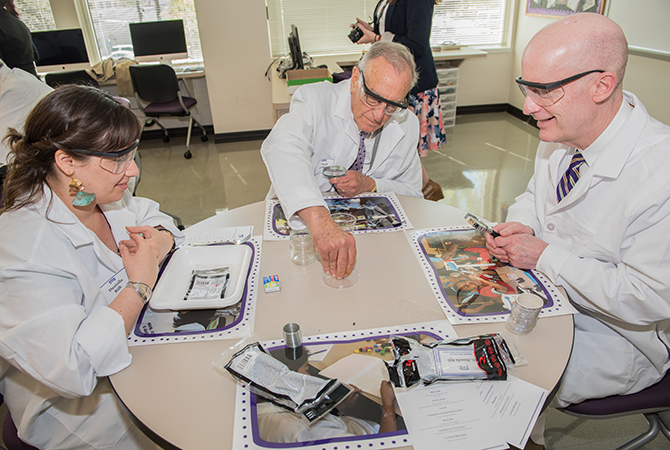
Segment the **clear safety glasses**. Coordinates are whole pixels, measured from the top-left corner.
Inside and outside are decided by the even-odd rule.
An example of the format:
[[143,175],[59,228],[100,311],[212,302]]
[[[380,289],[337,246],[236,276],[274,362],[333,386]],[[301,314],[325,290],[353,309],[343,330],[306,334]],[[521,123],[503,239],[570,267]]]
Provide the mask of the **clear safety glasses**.
[[92,156],[96,156],[100,157],[100,167],[109,172],[115,174],[120,174],[125,172],[135,157],[139,143],[139,138],[131,145],[116,152],[104,152],[85,149],[71,149],[70,151]]
[[564,85],[577,80],[591,73],[601,73],[606,72],[603,70],[590,70],[558,81],[547,83],[537,83],[524,80],[519,77],[515,80],[524,96],[530,97],[533,102],[539,106],[544,107],[553,105],[563,98],[565,94]]
[[409,105],[409,96],[406,96],[402,103],[394,102],[376,94],[369,89],[365,83],[363,72],[360,70],[362,85],[361,83],[362,89],[360,92],[361,99],[364,104],[370,108],[377,109],[383,105],[385,114],[390,115],[394,114],[399,109],[406,109]]

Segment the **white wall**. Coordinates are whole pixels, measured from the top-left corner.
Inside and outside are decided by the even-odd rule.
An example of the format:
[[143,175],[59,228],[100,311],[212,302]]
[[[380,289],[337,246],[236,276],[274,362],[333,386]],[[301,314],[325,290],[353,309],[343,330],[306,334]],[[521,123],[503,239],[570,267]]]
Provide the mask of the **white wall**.
[[272,61],[264,0],[195,0],[206,73],[207,87],[215,133],[223,133],[270,129],[275,124],[270,81],[263,76],[268,66]]
[[[264,0],[195,0],[206,71],[206,80],[213,126],[216,133],[223,133],[271,129],[274,123],[270,82],[264,75],[271,58]],[[522,110],[523,97],[513,81],[521,72],[520,58],[523,50],[530,39],[537,31],[556,19],[524,15],[526,0],[516,0],[516,29],[512,51],[492,52],[486,56],[466,59],[460,66],[457,105],[462,106],[509,103]],[[623,88],[633,92],[639,97],[653,116],[670,125],[670,86],[670,62],[638,56],[631,56]],[[59,27],[76,27],[76,15],[72,0],[50,0]],[[643,0],[646,8],[635,8],[642,16],[667,9],[667,0]],[[645,31],[646,21],[640,20],[626,22],[626,26],[638,39]],[[608,0],[613,11],[620,11],[627,0]],[[670,43],[670,28],[666,27],[661,32]],[[655,37],[660,30],[654,30]]]
[[[668,83],[670,79],[670,62],[646,57],[630,55],[627,70],[624,80],[624,88],[636,94],[652,116],[666,124],[670,124],[670,87]],[[516,39],[514,48],[513,73],[510,77],[509,98],[509,103],[522,110],[524,98],[512,79],[521,74],[521,58],[523,50],[533,35],[543,27],[555,21],[557,19],[524,15],[524,7],[520,7],[518,17]],[[647,25],[644,16],[653,15],[668,9],[668,0],[643,0],[646,6],[643,8],[636,4],[634,9],[640,15],[639,20],[628,20],[622,28],[637,39],[644,35]],[[624,4],[629,3],[629,0],[608,0],[611,11],[619,11]],[[666,26],[662,30],[654,29],[655,36],[662,32],[664,45],[670,42],[670,28]]]

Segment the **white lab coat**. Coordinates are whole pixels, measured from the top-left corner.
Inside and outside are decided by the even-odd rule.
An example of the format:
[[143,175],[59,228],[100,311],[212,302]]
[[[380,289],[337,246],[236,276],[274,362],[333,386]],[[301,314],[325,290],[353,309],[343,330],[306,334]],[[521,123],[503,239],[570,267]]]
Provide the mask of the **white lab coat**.
[[9,126],[22,132],[25,120],[28,114],[36,103],[44,96],[53,90],[51,87],[40,81],[34,76],[24,70],[17,68],[11,69],[5,65],[0,68],[0,166],[5,164],[6,157],[10,149],[3,141]]
[[[349,168],[357,157],[360,137],[360,131],[354,120],[351,107],[350,79],[336,84],[325,82],[301,86],[294,94],[291,101],[290,112],[279,119],[268,137],[263,143],[261,151],[272,185],[268,198],[278,197],[289,221],[297,211],[312,206],[326,206],[322,193],[332,189],[331,182],[320,173],[325,165],[338,165]],[[388,192],[421,198],[421,165],[417,151],[419,132],[419,121],[412,112],[406,110],[394,114],[381,131],[377,151],[372,162],[375,136],[365,140],[366,156],[363,173],[375,180],[378,192]]]
[[[34,205],[0,215],[0,370],[0,389],[11,412],[21,439],[41,449],[90,448],[144,448],[128,436],[137,432],[121,409],[105,377],[121,370],[131,363],[123,320],[118,313],[107,307],[117,294],[100,288],[113,277],[124,278],[125,274],[121,257],[107,248],[93,232],[80,223],[59,198],[46,188],[43,198]],[[159,211],[156,202],[131,196],[127,191],[122,200],[113,204],[101,206],[117,242],[129,238],[124,226],[145,225],[161,225],[172,232],[178,244],[184,238],[170,218]]]
[[378,434],[380,425],[374,422],[350,416],[327,414],[317,421],[310,423],[301,416],[268,402],[257,402],[258,433],[261,439],[268,442],[279,443],[304,443],[318,440]]
[[651,118],[638,98],[626,91],[623,104],[613,122],[594,143],[582,152],[589,165],[582,167],[580,179],[568,196],[557,206],[556,187],[559,179],[567,168],[574,150],[564,145],[541,142],[537,152],[534,175],[526,190],[509,210],[508,221],[517,221],[532,227],[536,235],[549,244],[535,267],[555,283],[564,286],[572,302],[582,313],[575,316],[575,336],[572,355],[557,396],[562,406],[587,399],[636,392],[660,380],[669,366],[670,300],[670,158],[670,127]]

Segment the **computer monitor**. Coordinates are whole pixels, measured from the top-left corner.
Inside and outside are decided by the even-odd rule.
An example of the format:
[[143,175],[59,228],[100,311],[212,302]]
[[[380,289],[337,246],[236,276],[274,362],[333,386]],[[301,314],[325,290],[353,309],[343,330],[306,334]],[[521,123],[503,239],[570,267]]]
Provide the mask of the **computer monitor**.
[[64,71],[82,70],[90,67],[89,59],[81,29],[65,29],[61,30],[54,30],[31,32],[32,40],[38,52],[38,60],[36,61],[37,71],[41,73]]
[[291,32],[289,33],[288,40],[289,49],[292,63],[292,69],[304,69],[303,55],[302,54],[299,38],[298,31],[296,26],[292,24],[291,27]]
[[149,22],[129,23],[132,46],[135,58],[139,62],[161,62],[188,58],[188,54],[183,22],[180,18],[179,20],[169,20]]

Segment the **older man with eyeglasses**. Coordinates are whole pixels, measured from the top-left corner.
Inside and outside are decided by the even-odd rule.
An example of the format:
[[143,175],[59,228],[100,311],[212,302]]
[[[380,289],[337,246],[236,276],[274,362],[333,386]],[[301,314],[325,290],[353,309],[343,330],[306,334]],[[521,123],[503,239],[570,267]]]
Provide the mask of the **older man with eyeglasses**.
[[[670,366],[670,182],[670,127],[653,119],[636,96],[622,89],[622,85],[629,49],[623,31],[615,22],[599,14],[584,13],[567,17],[544,28],[531,39],[522,56],[522,77],[515,80],[525,95],[524,112],[537,120],[541,142],[536,157],[534,175],[526,190],[509,209],[508,221],[493,228],[502,235],[494,239],[487,235],[487,245],[491,254],[504,262],[523,269],[537,269],[565,288],[573,305],[581,312],[574,317],[575,327],[573,352],[552,405],[562,407],[589,399],[637,392],[659,381]],[[532,438],[536,444],[543,444],[544,415],[540,417]],[[530,442],[528,448],[537,448]]]
[[[415,115],[408,111],[408,94],[418,78],[413,57],[405,46],[395,43],[379,42],[371,47],[353,70],[351,79],[335,84],[326,82],[302,86],[293,95],[289,113],[281,117],[262,146],[261,152],[273,186],[268,196],[279,199],[292,229],[309,228],[325,272],[335,278],[342,279],[352,272],[356,257],[354,237],[343,231],[333,222],[323,197],[323,192],[336,192],[345,198],[354,197],[364,192],[389,192],[421,198],[421,166],[416,150],[419,134],[419,122]],[[330,166],[340,166],[347,169],[345,175],[338,177],[324,176],[323,169]]]

